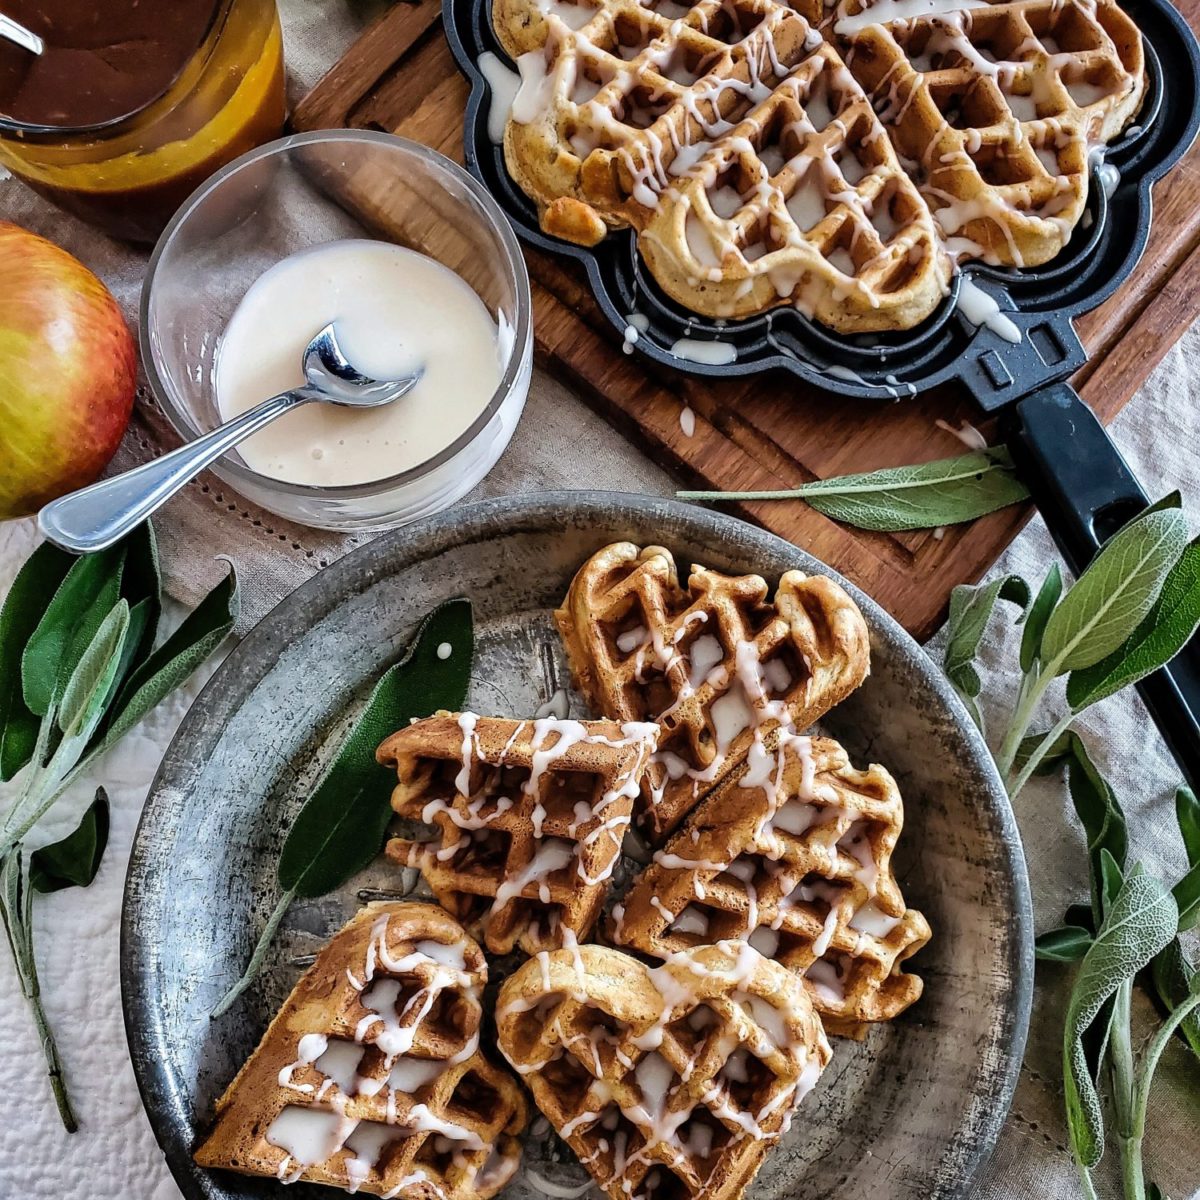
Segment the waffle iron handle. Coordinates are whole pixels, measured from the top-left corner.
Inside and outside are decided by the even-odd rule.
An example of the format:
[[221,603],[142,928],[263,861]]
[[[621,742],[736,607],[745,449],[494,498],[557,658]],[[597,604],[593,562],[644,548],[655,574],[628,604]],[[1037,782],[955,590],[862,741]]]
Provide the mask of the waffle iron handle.
[[[1010,408],[1005,430],[1013,458],[1067,564],[1077,576],[1106,540],[1150,503],[1122,455],[1094,414],[1069,385],[1055,384],[1032,394]],[[1140,694],[1190,787],[1200,790],[1200,638],[1194,638],[1173,662],[1136,685]]]

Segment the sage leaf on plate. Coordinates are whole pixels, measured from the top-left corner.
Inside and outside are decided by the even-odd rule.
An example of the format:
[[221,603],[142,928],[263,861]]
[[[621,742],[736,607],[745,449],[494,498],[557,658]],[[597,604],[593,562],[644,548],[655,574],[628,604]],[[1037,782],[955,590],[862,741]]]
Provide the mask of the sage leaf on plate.
[[1072,709],[1077,712],[1140,680],[1166,664],[1187,645],[1200,623],[1200,541],[1193,541],[1187,546],[1166,577],[1157,601],[1134,631],[1116,650],[1092,666],[1071,672],[1067,682],[1067,699]]
[[1116,990],[1150,962],[1174,937],[1178,913],[1169,889],[1153,876],[1134,872],[1124,881],[1096,938],[1083,959],[1068,1005],[1063,1047],[1065,1098],[1068,1130],[1075,1157],[1086,1168],[1094,1167],[1102,1155],[1104,1130],[1101,1102],[1087,1062],[1082,1038]]
[[1058,564],[1054,563],[1047,574],[1032,604],[1026,612],[1019,660],[1022,671],[1028,674],[1040,656],[1045,627],[1062,594],[1063,586],[1062,576]]
[[1162,584],[1183,551],[1187,538],[1187,525],[1182,513],[1173,508],[1148,511],[1121,529],[1107,543],[1050,615],[1042,640],[1042,657],[1056,675],[1092,666],[1116,650],[1147,615],[1157,599]]
[[972,520],[1028,498],[1028,491],[1015,474],[1006,448],[996,448],[941,460],[818,480],[795,489],[739,492],[679,491],[679,498],[695,500],[770,500],[801,499],[829,518],[871,531],[897,531],[935,528]]
[[[424,619],[404,656],[381,677],[350,732],[292,824],[281,852],[278,874],[282,895],[262,932],[245,971],[209,1014],[214,1019],[226,1011],[258,974],[283,916],[295,897],[314,898],[331,892],[378,855],[392,814],[390,799],[395,777],[375,760],[375,749],[386,736],[413,721],[444,709],[460,709],[465,701],[475,652],[471,603],[462,597],[442,604]],[[440,650],[447,644],[451,651],[444,657]]]
[[998,600],[1003,600],[1018,605],[1024,614],[1030,602],[1030,586],[1018,575],[1008,575],[977,586],[959,585],[951,593],[948,627],[949,632],[944,657],[944,671],[978,727],[983,728],[982,716],[976,700],[982,689],[982,683],[974,663],[986,626]]
[[201,664],[208,659],[235,626],[240,610],[240,586],[235,568],[230,562],[227,576],[211,590],[164,643],[138,665],[122,687],[112,708],[113,715],[104,730],[100,748],[107,748],[118,740],[169,694],[186,681]]
[[[279,879],[282,888],[303,899],[326,895],[377,856],[391,815],[390,797],[394,786],[393,774],[376,762],[375,750],[383,739],[399,728],[442,709],[458,710],[465,701],[474,654],[471,603],[461,598],[442,605],[425,619],[405,656],[381,677],[345,743],[294,821],[280,856]],[[449,643],[452,652],[445,658],[439,657],[438,646]]]
[[[39,717],[47,713],[64,679],[117,599],[125,549],[118,545],[108,550],[76,559],[47,605],[42,598],[42,615],[22,654],[22,680],[25,703]],[[96,602],[108,596],[108,602],[101,613]],[[68,657],[73,646],[76,651],[73,661]],[[81,636],[86,625],[88,637]]]
[[37,741],[39,717],[28,708],[23,695],[21,666],[23,654],[45,611],[46,597],[55,595],[76,559],[49,543],[42,543],[23,564],[0,609],[0,781],[8,782],[30,761]]
[[1038,936],[1035,941],[1035,955],[1040,960],[1066,962],[1074,962],[1082,959],[1093,942],[1093,934],[1089,929],[1078,926],[1066,925],[1046,932]]
[[109,828],[109,801],[104,788],[98,788],[93,802],[86,811],[76,829],[60,841],[40,848],[30,856],[29,873],[30,886],[38,892],[47,893],[70,887],[87,887],[92,883],[98,871],[107,843]]

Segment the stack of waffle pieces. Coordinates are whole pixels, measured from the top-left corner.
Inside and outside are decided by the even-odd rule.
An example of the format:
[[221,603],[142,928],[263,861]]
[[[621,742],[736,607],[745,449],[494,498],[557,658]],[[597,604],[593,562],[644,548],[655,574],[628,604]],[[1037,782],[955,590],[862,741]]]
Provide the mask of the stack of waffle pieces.
[[643,261],[666,294],[692,312],[714,318],[743,318],[785,304],[842,333],[909,330],[929,316],[946,294],[955,265],[975,260],[1012,267],[1036,267],[1059,254],[1085,210],[1089,156],[1116,138],[1135,119],[1146,85],[1138,29],[1112,0],[846,0],[828,9],[818,0],[703,0],[691,6],[660,0],[492,0],[492,27],[523,80],[504,133],[508,173],[536,203],[548,234],[592,246],[614,229],[633,228]]
[[[922,982],[902,967],[931,937],[923,916],[907,907],[891,865],[904,811],[896,783],[881,766],[855,770],[840,744],[805,731],[864,680],[870,659],[867,628],[850,595],[829,579],[787,571],[772,590],[762,578],[693,567],[685,583],[667,549],[620,543],[601,548],[581,566],[555,616],[575,685],[597,717],[587,721],[441,713],[392,734],[376,754],[398,776],[391,803],[400,823],[385,852],[399,868],[418,868],[436,904],[409,903],[364,909],[318,958],[219,1105],[217,1126],[197,1156],[202,1163],[416,1199],[492,1194],[513,1174],[525,1110],[516,1079],[611,1200],[738,1199],[832,1057],[827,1035],[861,1037],[871,1024],[892,1020],[918,999]],[[504,982],[494,1000],[495,1036],[480,1040],[485,960],[480,944],[495,957]],[[632,839],[651,853],[623,859]]]

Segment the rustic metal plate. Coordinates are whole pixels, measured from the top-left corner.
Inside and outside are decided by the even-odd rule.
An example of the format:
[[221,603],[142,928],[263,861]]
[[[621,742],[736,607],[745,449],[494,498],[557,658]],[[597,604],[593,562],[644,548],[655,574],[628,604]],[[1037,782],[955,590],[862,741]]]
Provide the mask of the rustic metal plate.
[[[396,658],[422,615],[444,599],[465,593],[474,603],[478,649],[469,704],[480,712],[529,716],[567,676],[550,614],[579,564],[600,546],[619,539],[667,545],[682,561],[776,577],[789,567],[835,574],[793,546],[740,521],[669,501],[606,493],[577,492],[498,500],[452,511],[374,541],[318,575],[287,598],[237,647],[196,702],[171,746],[148,798],[130,862],[123,923],[122,984],[131,1055],[152,1125],[187,1200],[332,1195],[322,1190],[199,1170],[190,1155],[217,1098],[248,1054],[302,970],[294,960],[313,951],[354,911],[363,888],[396,886],[396,871],[378,862],[335,896],[293,904],[259,982],[218,1022],[207,1014],[244,965],[277,893],[274,868],[287,826],[375,678]],[[865,685],[822,724],[858,761],[877,760],[895,772],[907,805],[896,870],[909,902],[927,914],[935,937],[910,965],[926,979],[925,995],[914,1008],[857,1043],[836,1040],[834,1060],[749,1192],[752,1200],[885,1196],[892,1200],[945,1200],[966,1195],[1004,1120],[1021,1062],[1032,995],[1032,931],[1028,882],[1014,817],[983,742],[937,668],[910,637],[870,600],[843,581],[861,605],[872,633],[872,671]],[[561,1158],[553,1136],[528,1139],[526,1157],[557,1183],[578,1182],[583,1170]],[[505,1200],[543,1195],[537,1183],[517,1177]]]

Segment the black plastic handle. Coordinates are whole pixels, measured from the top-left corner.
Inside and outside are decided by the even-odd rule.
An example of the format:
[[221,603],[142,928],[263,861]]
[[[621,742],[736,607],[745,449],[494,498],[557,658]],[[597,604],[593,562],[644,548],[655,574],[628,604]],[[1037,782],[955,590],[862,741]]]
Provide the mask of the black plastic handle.
[[[1147,497],[1115,444],[1090,409],[1069,385],[1059,383],[1025,397],[1010,410],[1006,433],[1015,462],[1068,566],[1078,575],[1111,535],[1150,504]],[[1152,717],[1192,789],[1200,789],[1200,641],[1194,639],[1169,666],[1144,679],[1137,687]]]

